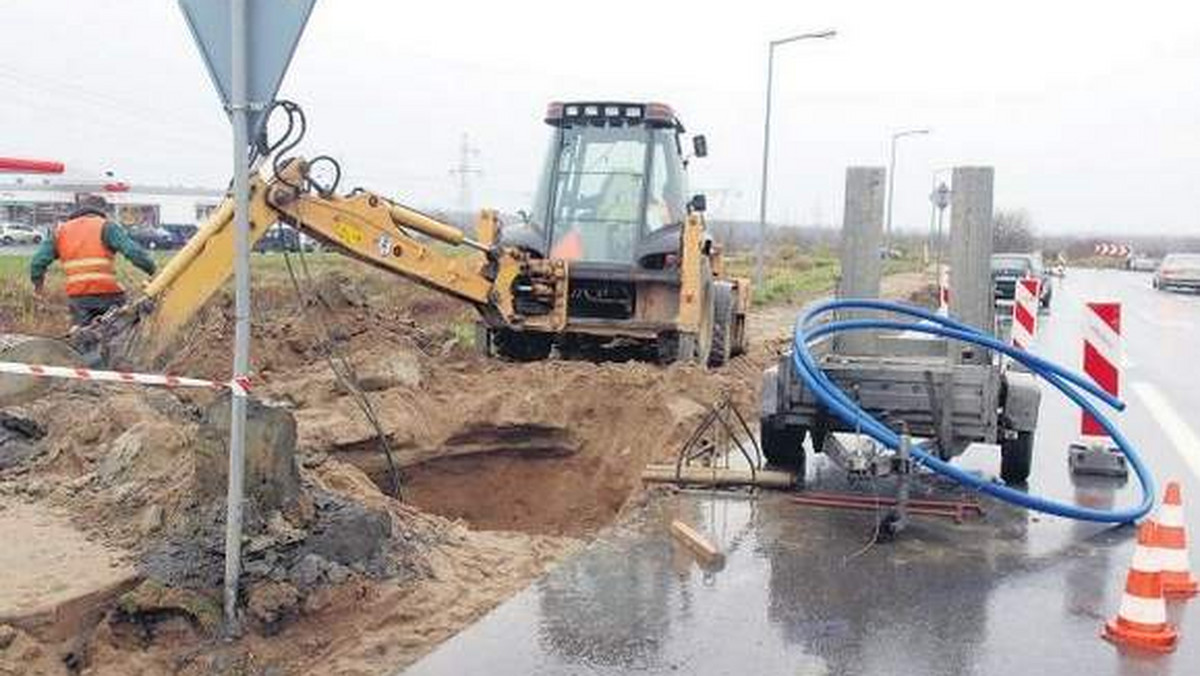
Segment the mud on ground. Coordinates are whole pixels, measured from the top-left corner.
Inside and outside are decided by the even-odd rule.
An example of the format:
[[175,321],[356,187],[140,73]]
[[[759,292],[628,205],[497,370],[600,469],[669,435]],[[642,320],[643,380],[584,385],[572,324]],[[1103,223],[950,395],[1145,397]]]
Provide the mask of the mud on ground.
[[[216,640],[223,520],[219,436],[206,431],[205,415],[221,406],[209,393],[133,390],[101,385],[70,385],[10,412],[43,426],[41,438],[22,440],[22,458],[0,472],[0,498],[64,512],[82,532],[139,571],[144,580],[97,622],[67,641],[50,640],[33,629],[0,625],[0,673],[152,674],[273,673],[387,674],[415,660],[508,597],[617,517],[640,493],[639,473],[648,461],[670,458],[712,402],[725,395],[753,416],[759,372],[783,346],[795,307],[763,311],[750,353],[713,373],[693,366],[555,361],[518,365],[477,357],[470,346],[472,311],[450,300],[377,274],[325,274],[302,311],[286,285],[256,291],[253,359],[257,397],[290,408],[296,422],[294,486],[249,506],[245,573],[246,633],[232,644]],[[232,329],[231,302],[222,296],[210,304],[181,341],[156,367],[198,377],[225,377]],[[352,366],[390,444],[390,463],[353,395],[327,364],[329,334]],[[403,473],[402,500],[385,495],[394,465]],[[920,284],[916,278],[889,290],[901,297]]]

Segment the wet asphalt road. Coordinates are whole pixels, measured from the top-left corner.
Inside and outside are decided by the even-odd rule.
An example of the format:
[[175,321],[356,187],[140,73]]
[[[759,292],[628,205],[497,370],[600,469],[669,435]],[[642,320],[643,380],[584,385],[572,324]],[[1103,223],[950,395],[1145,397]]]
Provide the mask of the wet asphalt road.
[[[1116,612],[1133,546],[1133,529],[1081,523],[1028,513],[985,499],[986,517],[963,524],[918,517],[897,541],[869,546],[876,515],[822,510],[794,505],[787,495],[692,491],[663,496],[409,669],[409,674],[1181,674],[1200,674],[1200,599],[1168,607],[1182,634],[1177,652],[1163,657],[1120,650],[1098,638],[1102,623]],[[1052,314],[1043,315],[1036,352],[1077,369],[1080,364],[1083,300],[1122,300],[1127,354],[1122,393],[1130,408],[1116,420],[1146,457],[1160,484],[1172,477],[1183,482],[1195,570],[1200,529],[1200,350],[1200,297],[1151,291],[1146,273],[1072,271],[1057,283]],[[1065,448],[1078,432],[1078,412],[1048,389],[1044,393],[1030,492],[1098,507],[1136,503],[1138,487],[1133,478],[1123,487],[1102,479],[1080,484],[1067,474]],[[721,569],[703,570],[669,538],[668,525],[678,517],[708,533],[727,555]],[[821,460],[810,463],[811,483],[822,490],[840,487],[840,475]],[[998,457],[975,450],[958,461],[992,476],[998,472]],[[927,490],[950,496],[955,489],[927,482]]]

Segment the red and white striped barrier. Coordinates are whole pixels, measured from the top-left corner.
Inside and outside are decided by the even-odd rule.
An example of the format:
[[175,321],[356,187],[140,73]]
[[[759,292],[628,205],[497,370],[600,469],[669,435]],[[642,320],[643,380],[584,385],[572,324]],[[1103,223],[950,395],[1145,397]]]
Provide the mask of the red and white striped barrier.
[[949,283],[949,270],[942,268],[938,274],[938,298],[939,306],[937,312],[940,316],[949,317],[950,292]]
[[1011,334],[1011,344],[1018,349],[1027,350],[1031,346],[1036,335],[1038,312],[1040,301],[1041,280],[1037,278],[1024,278],[1017,281],[1015,286]]
[[[1116,302],[1091,302],[1086,304],[1083,349],[1083,368],[1085,373],[1102,389],[1115,397],[1119,396],[1121,353],[1121,304]],[[1085,437],[1106,437],[1104,430],[1092,416],[1083,411],[1081,425],[1081,434]]]
[[0,374],[9,374],[36,377],[68,379],[98,382],[110,382],[168,387],[184,387],[222,390],[227,388],[236,396],[248,396],[250,387],[249,378],[242,376],[223,382],[167,375],[147,374],[69,367],[54,366],[0,361]]

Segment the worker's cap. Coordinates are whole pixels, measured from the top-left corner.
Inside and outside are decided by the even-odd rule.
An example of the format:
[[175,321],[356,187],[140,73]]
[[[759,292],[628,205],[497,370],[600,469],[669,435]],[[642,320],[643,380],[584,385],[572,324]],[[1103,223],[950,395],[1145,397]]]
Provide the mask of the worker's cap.
[[90,209],[105,212],[109,210],[109,205],[106,199],[102,195],[89,194],[79,196],[78,203],[79,208],[84,209]]

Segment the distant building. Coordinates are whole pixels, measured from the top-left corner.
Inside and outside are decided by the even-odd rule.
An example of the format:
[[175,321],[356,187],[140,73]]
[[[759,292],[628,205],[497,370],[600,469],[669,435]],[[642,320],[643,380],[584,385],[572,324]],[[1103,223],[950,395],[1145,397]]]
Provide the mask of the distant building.
[[198,225],[218,206],[224,196],[223,191],[202,188],[132,185],[117,182],[73,181],[61,178],[52,179],[40,177],[16,178],[0,182],[0,221],[28,225],[46,232],[74,210],[81,195],[100,194],[110,203],[113,219],[128,227],[155,227],[165,225]]

